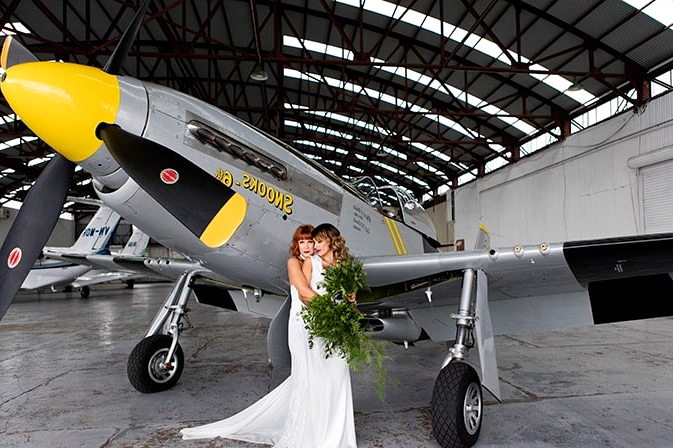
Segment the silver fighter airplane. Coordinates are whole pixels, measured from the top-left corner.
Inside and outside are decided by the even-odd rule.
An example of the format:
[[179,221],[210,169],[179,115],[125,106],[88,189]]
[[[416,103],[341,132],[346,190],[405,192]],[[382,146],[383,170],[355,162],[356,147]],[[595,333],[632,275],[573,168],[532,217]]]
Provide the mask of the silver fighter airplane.
[[[147,333],[129,356],[129,381],[141,392],[155,392],[174,387],[184,368],[184,356],[178,341],[187,302],[193,291],[198,302],[270,316],[269,355],[277,363],[285,361],[288,282],[286,268],[289,239],[298,224],[331,222],[341,230],[351,251],[364,261],[371,294],[357,298],[367,326],[379,338],[408,344],[422,339],[453,341],[437,377],[432,398],[432,422],[436,438],[443,447],[470,446],[477,442],[483,419],[483,385],[497,397],[499,390],[493,334],[518,328],[522,316],[536,316],[537,328],[557,328],[592,321],[592,306],[572,297],[595,283],[673,272],[673,234],[491,249],[483,237],[477,249],[463,252],[440,252],[435,230],[423,207],[405,191],[364,178],[349,184],[287,145],[212,106],[180,92],[118,74],[149,3],[145,1],[103,69],[62,62],[40,62],[13,38],[6,38],[2,55],[2,92],[13,110],[31,130],[58,153],[41,174],[21,209],[22,221],[50,221],[60,209],[75,163],[90,173],[98,196],[107,205],[162,244],[190,257],[188,263],[164,266],[180,276]],[[0,317],[12,302],[23,261],[36,259],[29,255],[44,229],[12,228],[1,250]],[[481,363],[478,371],[466,362],[469,350],[477,345]]]

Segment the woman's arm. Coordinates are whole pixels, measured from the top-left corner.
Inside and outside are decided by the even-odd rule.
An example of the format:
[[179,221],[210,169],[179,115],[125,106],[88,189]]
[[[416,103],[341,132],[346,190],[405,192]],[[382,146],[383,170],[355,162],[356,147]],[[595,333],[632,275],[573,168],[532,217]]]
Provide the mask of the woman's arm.
[[[298,290],[299,298],[303,303],[308,303],[312,297],[317,294],[311,289],[308,281],[303,272],[302,263],[295,257],[291,257],[288,261],[287,268],[290,283]],[[310,261],[304,264],[311,264]]]
[[318,295],[310,286],[310,280],[312,276],[312,260],[309,258],[302,263],[301,267],[304,279],[306,281],[308,288],[305,293],[299,292],[300,299],[304,304],[308,304],[314,296]]

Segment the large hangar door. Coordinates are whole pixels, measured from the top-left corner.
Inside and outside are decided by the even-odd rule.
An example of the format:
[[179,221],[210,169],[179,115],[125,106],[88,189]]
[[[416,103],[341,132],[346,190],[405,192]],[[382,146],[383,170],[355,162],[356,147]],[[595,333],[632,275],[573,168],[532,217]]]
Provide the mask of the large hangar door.
[[668,160],[663,162],[643,167],[641,171],[643,186],[643,204],[644,230],[646,234],[655,233],[669,233],[673,231],[673,160]]

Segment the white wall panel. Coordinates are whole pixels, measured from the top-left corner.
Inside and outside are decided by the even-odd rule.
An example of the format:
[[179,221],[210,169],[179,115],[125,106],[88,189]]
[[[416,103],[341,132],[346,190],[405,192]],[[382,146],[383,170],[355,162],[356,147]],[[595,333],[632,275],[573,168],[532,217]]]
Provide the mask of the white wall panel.
[[493,246],[507,246],[523,243],[551,242],[639,234],[644,233],[642,179],[642,167],[629,166],[630,159],[647,157],[648,153],[673,145],[673,95],[668,95],[654,100],[638,114],[628,112],[584,131],[570,136],[563,142],[455,190],[455,238],[466,238],[466,247],[472,247],[478,225],[483,222],[490,230]]

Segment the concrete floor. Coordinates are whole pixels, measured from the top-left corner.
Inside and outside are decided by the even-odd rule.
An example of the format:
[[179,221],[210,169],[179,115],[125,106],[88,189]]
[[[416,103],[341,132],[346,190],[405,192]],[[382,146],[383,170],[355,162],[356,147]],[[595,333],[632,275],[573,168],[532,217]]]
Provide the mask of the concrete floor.
[[[143,394],[134,390],[126,378],[126,359],[147,328],[169,288],[167,284],[142,284],[129,291],[118,284],[95,287],[88,301],[80,298],[78,293],[21,293],[0,324],[0,446],[5,447],[203,448],[260,446],[225,440],[181,441],[179,429],[221,419],[248,405],[267,392],[274,379],[266,361],[265,340],[268,321],[190,302],[192,329],[184,332],[181,341],[187,364],[177,387],[159,394]],[[673,440],[673,320],[661,319],[587,327],[573,330],[498,337],[496,344],[504,403],[498,404],[488,396],[482,431],[477,447],[670,447]],[[372,375],[353,375],[356,428],[359,447],[439,447],[432,435],[428,405],[436,372],[445,354],[445,344],[422,342],[406,351],[401,347],[388,344],[388,372],[396,381],[383,405],[376,397]]]

